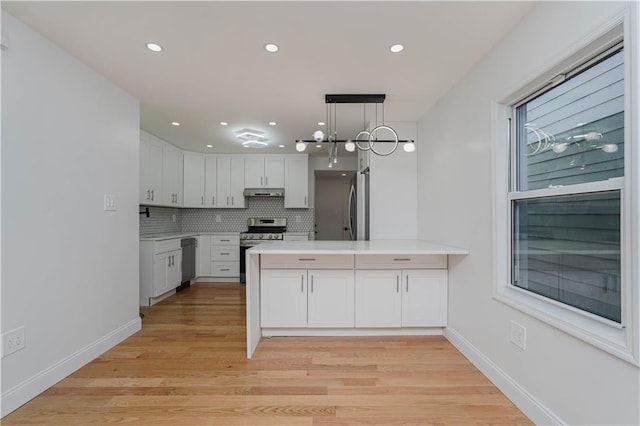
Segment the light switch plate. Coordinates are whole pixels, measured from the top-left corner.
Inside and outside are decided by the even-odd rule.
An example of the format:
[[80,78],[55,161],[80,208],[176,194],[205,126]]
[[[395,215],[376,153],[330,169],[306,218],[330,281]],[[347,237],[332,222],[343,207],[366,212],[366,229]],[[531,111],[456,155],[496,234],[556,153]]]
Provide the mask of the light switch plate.
[[114,195],[110,194],[105,194],[104,197],[104,210],[107,211],[116,211],[116,199]]

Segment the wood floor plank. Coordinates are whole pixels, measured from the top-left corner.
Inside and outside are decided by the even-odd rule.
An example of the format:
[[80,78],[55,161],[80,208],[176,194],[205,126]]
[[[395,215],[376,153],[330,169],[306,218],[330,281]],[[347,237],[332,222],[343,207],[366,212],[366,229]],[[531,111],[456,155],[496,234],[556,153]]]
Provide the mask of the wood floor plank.
[[278,337],[263,339],[252,361],[246,360],[245,287],[238,284],[197,284],[150,308],[141,308],[144,315],[142,330],[1,420],[3,425],[81,425],[121,423],[140,425],[198,425],[315,426],[336,425],[531,424],[527,418],[450,344],[442,336],[339,337]]

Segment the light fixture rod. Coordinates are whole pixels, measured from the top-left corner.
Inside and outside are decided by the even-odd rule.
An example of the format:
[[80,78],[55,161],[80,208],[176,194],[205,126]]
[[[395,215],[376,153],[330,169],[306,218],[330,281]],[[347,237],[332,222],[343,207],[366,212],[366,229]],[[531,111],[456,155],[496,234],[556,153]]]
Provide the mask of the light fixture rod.
[[385,101],[386,95],[384,94],[325,94],[325,103],[382,103]]

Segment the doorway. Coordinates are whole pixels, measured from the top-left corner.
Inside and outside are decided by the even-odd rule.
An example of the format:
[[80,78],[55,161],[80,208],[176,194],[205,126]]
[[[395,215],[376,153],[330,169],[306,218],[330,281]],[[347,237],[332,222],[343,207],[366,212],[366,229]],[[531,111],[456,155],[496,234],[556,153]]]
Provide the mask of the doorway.
[[348,209],[350,186],[350,182],[355,172],[351,171],[336,171],[316,170],[315,175],[315,240],[350,240],[348,228]]

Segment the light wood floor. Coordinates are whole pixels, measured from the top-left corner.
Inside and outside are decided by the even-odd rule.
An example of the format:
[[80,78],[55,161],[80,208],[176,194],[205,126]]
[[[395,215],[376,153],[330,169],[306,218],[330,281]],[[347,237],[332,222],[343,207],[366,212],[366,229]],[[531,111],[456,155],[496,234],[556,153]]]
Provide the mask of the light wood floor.
[[2,420],[3,425],[29,424],[50,425],[125,423],[151,425],[368,425],[477,424],[530,424],[527,418],[452,346],[443,337],[289,338],[263,339],[253,360],[246,360],[244,286],[236,284],[200,284],[185,290],[157,305],[146,309],[141,331],[40,395]]

